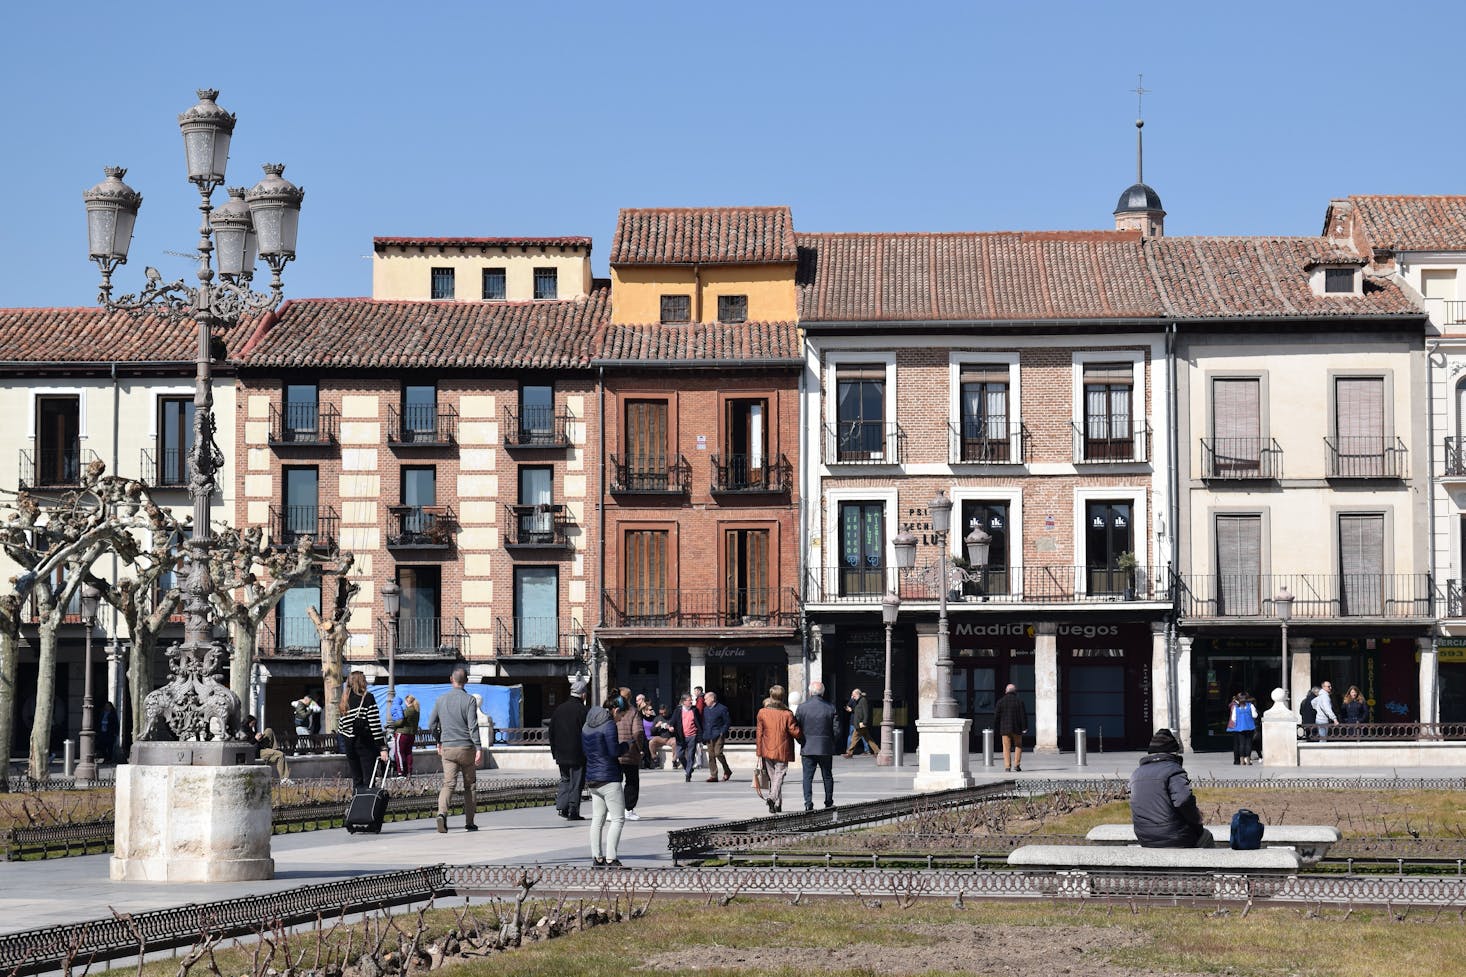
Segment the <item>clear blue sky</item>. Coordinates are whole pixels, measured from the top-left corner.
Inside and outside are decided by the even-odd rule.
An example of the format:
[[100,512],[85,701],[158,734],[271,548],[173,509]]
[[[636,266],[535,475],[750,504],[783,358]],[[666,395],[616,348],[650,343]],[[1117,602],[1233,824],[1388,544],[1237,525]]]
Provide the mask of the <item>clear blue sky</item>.
[[1466,35],[1466,4],[1262,3],[762,3],[317,3],[208,8],[238,15],[199,31],[196,4],[25,3],[9,7],[0,44],[0,178],[6,209],[0,232],[0,307],[91,304],[98,274],[87,259],[81,191],[101,180],[103,165],[120,163],[145,200],[121,290],[135,289],[145,263],[182,276],[192,264],[165,251],[191,251],[197,237],[196,191],[184,181],[177,118],[201,87],[221,88],[220,103],[238,114],[229,183],[253,185],[264,161],[286,161],[288,177],[307,189],[297,262],[287,270],[286,289],[294,296],[368,295],[372,236],[592,235],[596,273],[603,275],[618,206],[789,204],[800,231],[1103,228],[1134,170],[1135,75],[1146,77],[1146,179],[1163,197],[1169,234],[1317,234],[1329,197],[1355,193],[1466,193],[1462,127],[1449,120],[1466,68],[1450,41]]

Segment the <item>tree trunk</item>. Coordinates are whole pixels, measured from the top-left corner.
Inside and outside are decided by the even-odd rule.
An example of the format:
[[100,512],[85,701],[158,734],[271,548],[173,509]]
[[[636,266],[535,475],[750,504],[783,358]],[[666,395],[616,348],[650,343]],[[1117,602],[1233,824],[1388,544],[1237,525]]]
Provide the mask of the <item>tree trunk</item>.
[[57,640],[57,624],[52,621],[51,607],[43,603],[39,627],[39,648],[36,702],[30,740],[29,771],[31,777],[37,780],[45,779],[49,772],[48,756],[50,748],[51,728],[54,711]]
[[9,774],[11,750],[13,739],[18,672],[19,636],[0,626],[0,792],[9,791]]
[[[230,689],[239,697],[244,715],[251,714],[255,709],[250,697],[251,675],[257,652],[257,627],[236,618],[231,621]],[[260,721],[261,729],[265,725],[262,715]]]
[[153,665],[158,637],[157,633],[142,627],[133,629],[128,668],[129,691],[131,702],[132,739],[136,741],[140,739],[146,727],[146,697],[153,689]]
[[343,681],[343,643],[337,640],[337,633],[335,628],[321,636],[322,671],[324,690],[323,715],[323,732],[333,732],[337,731],[340,714],[339,707]]

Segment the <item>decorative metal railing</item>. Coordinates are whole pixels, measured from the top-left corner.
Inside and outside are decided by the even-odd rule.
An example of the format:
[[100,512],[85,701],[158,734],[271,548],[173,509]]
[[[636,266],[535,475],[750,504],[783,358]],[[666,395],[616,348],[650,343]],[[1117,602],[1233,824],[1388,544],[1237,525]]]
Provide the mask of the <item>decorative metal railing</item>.
[[1285,586],[1293,596],[1292,617],[1307,619],[1366,617],[1425,620],[1435,616],[1436,596],[1430,573],[1311,574],[1301,573],[1280,574],[1243,573],[1239,574],[1181,574],[1180,611],[1185,618],[1277,618],[1275,595]]
[[1408,474],[1408,450],[1401,439],[1391,436],[1352,437],[1328,437],[1324,439],[1326,449],[1327,477],[1342,479],[1405,479]]
[[[1052,566],[996,567],[969,569],[949,566],[948,601],[956,603],[1079,603],[1135,600],[1170,601],[1171,575],[1169,568],[1133,567],[1129,568]],[[806,600],[810,603],[833,603],[878,604],[884,594],[894,589],[903,600],[936,601],[939,597],[938,583],[940,572],[935,565],[907,569],[889,567],[843,566],[811,568]]]
[[901,464],[905,433],[900,424],[879,421],[845,420],[826,425],[824,459],[826,465],[888,465]]
[[610,462],[612,475],[610,489],[614,494],[655,494],[686,495],[691,491],[691,465],[684,456],[679,455],[667,466],[653,466],[622,461],[614,454],[610,454]]
[[1106,416],[1070,423],[1073,437],[1073,461],[1078,464],[1146,462],[1150,460],[1152,429],[1147,421],[1131,421],[1127,418],[1116,416]]
[[271,405],[269,415],[269,441],[272,446],[300,445],[329,445],[338,442],[340,415],[335,405],[312,402],[288,402],[282,405]]
[[78,441],[61,448],[21,449],[19,453],[19,487],[23,489],[36,488],[72,488],[81,484],[83,474],[89,466],[99,460],[94,450],[81,448]]
[[1283,476],[1283,451],[1273,438],[1220,438],[1216,439],[1201,439],[1202,465],[1202,478],[1212,480],[1277,480]]
[[424,550],[446,550],[452,547],[454,539],[455,517],[450,506],[417,506],[395,505],[388,507],[389,526],[386,541],[388,547]]
[[679,589],[649,588],[605,589],[606,626],[616,628],[679,628],[796,627],[799,619],[798,594],[791,588]]
[[711,489],[713,494],[781,494],[789,492],[793,483],[793,466],[784,454],[780,454],[773,458],[746,454],[714,454],[711,458],[713,477]]
[[[398,619],[396,653],[398,657],[460,659],[469,654],[469,635],[460,619],[454,618],[430,617],[411,617],[404,615]],[[376,641],[375,651],[378,658],[385,658],[388,652],[391,626],[390,619],[379,617],[375,621]]]
[[504,546],[509,547],[532,548],[562,548],[569,545],[568,529],[574,525],[565,506],[557,503],[507,506],[511,517],[505,525]]
[[578,621],[547,617],[517,617],[512,619],[496,618],[495,635],[495,652],[500,656],[551,657],[575,657],[583,654],[588,646],[588,637]]
[[567,411],[556,411],[552,408],[524,408],[505,406],[503,410],[504,443],[507,448],[523,448],[562,449],[570,446],[570,424],[576,418]]
[[269,509],[269,528],[271,543],[277,547],[288,548],[294,547],[303,538],[311,538],[313,549],[324,552],[335,552],[339,542],[340,517],[333,507],[312,505],[271,505]]
[[1026,463],[1029,459],[1031,439],[1027,427],[1020,421],[1007,422],[979,417],[965,417],[959,421],[949,422],[949,460],[953,464],[1009,465]]
[[395,405],[388,405],[387,443],[393,447],[422,447],[439,448],[452,446],[457,440],[459,415],[453,407],[445,405],[427,404],[411,404],[400,408]]

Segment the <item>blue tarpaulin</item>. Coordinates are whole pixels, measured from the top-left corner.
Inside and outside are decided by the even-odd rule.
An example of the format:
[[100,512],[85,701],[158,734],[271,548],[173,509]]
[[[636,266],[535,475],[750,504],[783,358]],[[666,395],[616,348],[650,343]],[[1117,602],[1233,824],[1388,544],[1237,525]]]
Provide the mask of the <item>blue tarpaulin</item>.
[[[522,726],[522,685],[507,685],[469,684],[465,690],[479,698],[481,712],[488,716],[497,730]],[[420,727],[427,729],[436,699],[453,688],[450,683],[399,683],[395,689],[399,700],[410,694],[418,700],[420,711]],[[388,708],[387,695],[388,689],[385,683],[368,687],[375,698],[382,716],[401,715],[400,704],[393,711]]]

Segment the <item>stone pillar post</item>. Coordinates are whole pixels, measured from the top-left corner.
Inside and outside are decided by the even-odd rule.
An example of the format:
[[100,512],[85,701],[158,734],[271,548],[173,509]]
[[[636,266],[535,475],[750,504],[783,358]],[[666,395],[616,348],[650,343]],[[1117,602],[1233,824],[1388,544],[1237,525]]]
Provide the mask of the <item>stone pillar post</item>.
[[1307,695],[1311,686],[1312,674],[1311,647],[1313,639],[1305,637],[1297,637],[1289,635],[1290,668],[1289,685],[1292,712],[1296,715],[1300,704]]
[[[689,692],[692,688],[701,687],[705,690],[707,682],[706,673],[707,646],[691,645],[688,647],[689,659]],[[674,690],[674,695],[680,695],[680,690]]]
[[120,715],[123,699],[122,691],[125,686],[125,657],[122,653],[117,637],[113,635],[108,641],[105,651],[106,659],[106,701],[111,701],[119,710]]
[[1165,728],[1176,730],[1176,718],[1170,714],[1170,695],[1172,683],[1171,664],[1169,659],[1166,622],[1152,622],[1151,707],[1153,729]]
[[1058,748],[1058,688],[1057,625],[1053,622],[1039,622],[1036,627],[1035,646],[1035,752],[1056,752]]
[[1438,654],[1434,637],[1423,637],[1416,640],[1419,653],[1419,721],[1423,723],[1439,722],[1439,685]]
[[[917,651],[916,672],[918,680],[917,685],[917,718],[931,717],[937,696],[937,626],[935,622],[918,622],[916,626],[917,640]],[[849,690],[841,690],[841,695],[845,694]]]
[[1274,705],[1262,715],[1263,741],[1263,766],[1296,768],[1299,764],[1298,734],[1298,716],[1286,706],[1281,689],[1273,689],[1272,693]]
[[796,642],[784,645],[787,662],[787,687],[792,699],[793,695],[798,692],[801,702],[807,693],[807,680],[803,652],[803,647],[801,643]]
[[[267,689],[271,675],[268,668],[264,664],[256,663],[252,670],[252,686],[250,700],[253,705],[253,713],[257,718],[259,727],[262,731],[267,725],[266,719]],[[291,732],[294,732],[292,724]]]
[[809,631],[809,638],[810,656],[805,677],[806,684],[815,681],[824,681],[823,665],[826,642],[826,636],[821,626],[811,621]]
[[1192,741],[1193,729],[1191,704],[1192,700],[1192,671],[1191,656],[1194,638],[1178,635],[1176,641],[1176,657],[1174,665],[1174,671],[1176,686],[1176,701],[1178,705],[1177,725],[1174,729],[1185,753],[1193,751]]

